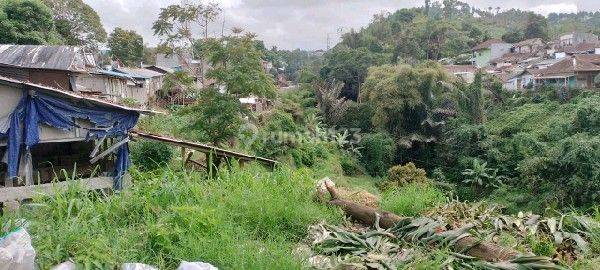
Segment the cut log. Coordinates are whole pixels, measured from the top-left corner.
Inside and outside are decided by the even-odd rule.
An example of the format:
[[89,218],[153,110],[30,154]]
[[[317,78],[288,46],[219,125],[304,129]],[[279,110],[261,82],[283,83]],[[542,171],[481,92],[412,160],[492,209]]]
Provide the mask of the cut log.
[[[378,214],[380,218],[379,223],[381,228],[386,229],[393,228],[397,222],[406,219],[392,213],[357,204],[340,198],[338,193],[330,181],[325,181],[325,185],[331,196],[329,204],[337,206],[343,210],[347,216],[360,223],[367,226],[374,226]],[[489,262],[494,262],[511,260],[519,255],[519,252],[501,247],[492,243],[482,243],[475,237],[470,236],[460,239],[456,244],[456,250],[461,251],[470,256],[479,258]]]

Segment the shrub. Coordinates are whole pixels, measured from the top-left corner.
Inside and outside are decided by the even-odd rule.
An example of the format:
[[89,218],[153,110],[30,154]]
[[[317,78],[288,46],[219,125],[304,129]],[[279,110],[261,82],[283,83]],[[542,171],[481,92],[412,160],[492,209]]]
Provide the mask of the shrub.
[[391,165],[394,157],[395,147],[393,139],[388,135],[384,133],[377,133],[373,134],[366,134],[358,145],[362,148],[360,161],[369,175],[374,176],[384,176],[387,170]]
[[401,216],[418,216],[425,210],[445,202],[445,197],[443,193],[431,185],[428,184],[412,183],[403,187],[389,190],[383,193],[382,199],[380,205],[383,210],[389,211]]
[[173,156],[173,152],[170,146],[166,145],[166,144],[147,141],[141,141],[136,143],[132,147],[131,156],[132,162],[136,165],[142,170],[149,171],[161,168],[169,164]]
[[389,169],[387,179],[382,183],[382,187],[385,189],[396,187],[402,187],[414,183],[418,183],[422,184],[428,182],[426,171],[422,169],[416,167],[414,163],[410,162],[403,166],[399,165],[393,167]]
[[340,157],[340,163],[345,175],[350,176],[362,175],[364,170],[360,165],[357,159],[350,155],[346,154],[342,154]]
[[306,142],[301,144],[297,148],[292,149],[291,154],[295,162],[296,166],[302,166],[311,167],[314,165],[318,158],[325,158],[327,151],[323,145],[319,143]]

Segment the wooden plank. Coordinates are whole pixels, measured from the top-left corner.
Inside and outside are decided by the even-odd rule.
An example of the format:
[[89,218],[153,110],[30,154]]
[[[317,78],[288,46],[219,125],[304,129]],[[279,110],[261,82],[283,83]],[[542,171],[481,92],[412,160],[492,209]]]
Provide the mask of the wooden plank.
[[92,190],[105,189],[112,188],[113,184],[113,179],[110,177],[95,177],[97,178],[92,178],[73,181],[68,181],[31,186],[13,187],[0,188],[0,202],[13,201],[19,201],[32,198],[40,194],[52,195],[66,191],[70,184],[76,184],[73,182],[77,182],[80,185],[82,189],[87,191]]
[[90,162],[91,164],[95,164],[97,162],[101,159],[110,154],[114,152],[121,146],[129,142],[130,140],[128,137],[122,140],[123,141],[118,142],[97,156],[91,159]]
[[222,149],[215,147],[203,144],[176,139],[164,137],[156,135],[143,133],[138,131],[131,131],[129,134],[135,138],[140,138],[148,140],[152,140],[160,142],[167,143],[173,145],[177,147],[182,147],[192,149],[204,153],[208,154],[212,154],[218,158],[233,158],[245,161],[256,161],[267,165],[274,168],[277,162],[277,161],[265,158],[253,156]]

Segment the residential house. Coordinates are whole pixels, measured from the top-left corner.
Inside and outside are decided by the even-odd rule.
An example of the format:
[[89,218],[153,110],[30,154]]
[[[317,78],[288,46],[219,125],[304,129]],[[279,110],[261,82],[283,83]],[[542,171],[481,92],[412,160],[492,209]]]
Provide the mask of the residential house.
[[537,53],[543,50],[546,46],[541,38],[534,38],[530,39],[524,40],[513,45],[513,47],[512,52],[517,53],[521,53],[530,54]]
[[594,79],[600,72],[600,55],[574,55],[563,59],[557,63],[544,69],[541,69],[539,74],[535,75],[535,85],[553,85],[571,88],[594,88]]
[[484,67],[489,65],[491,60],[502,57],[505,54],[510,52],[512,48],[512,44],[507,43],[499,39],[492,39],[484,42],[472,48],[473,58],[473,65],[477,67]]
[[129,91],[129,85],[133,85],[133,77],[100,69],[96,65],[93,55],[84,52],[83,48],[71,46],[21,45],[0,45],[0,76],[6,77],[73,92],[106,99],[112,102],[119,102],[126,98],[134,98],[142,104],[148,100],[147,96],[134,94]]
[[210,80],[206,79],[206,72],[210,70],[210,66],[207,61],[198,60],[193,58],[191,54],[187,53],[175,54],[160,54],[160,53],[156,55],[156,65],[162,67],[169,68],[175,71],[184,71],[194,77],[198,86],[202,87],[205,85],[209,85],[214,82]]
[[269,110],[272,106],[272,102],[269,100],[265,98],[250,97],[248,98],[240,98],[239,100],[243,107],[244,107],[253,112],[258,112],[258,113]]
[[132,78],[134,83],[128,85],[128,97],[133,97],[141,106],[147,106],[156,99],[157,92],[161,89],[165,75],[161,73],[149,69],[141,68],[134,68],[118,67],[113,69],[113,71],[124,74]]
[[53,87],[64,90],[77,91],[76,86],[73,80],[74,75],[86,73],[91,69],[95,69],[96,65],[93,57],[84,53],[82,49],[78,47],[66,46],[26,45],[0,45],[0,76],[31,82],[37,84]]
[[76,85],[77,92],[83,94],[90,96],[94,96],[114,102],[118,103],[119,102],[126,98],[134,98],[128,92],[128,85],[132,84],[133,80],[132,78],[124,74],[100,69],[96,69],[87,73],[79,73],[74,76],[74,81]]
[[444,68],[448,73],[453,75],[463,80],[468,83],[474,82],[473,81],[477,70],[474,66],[470,65],[443,65]]
[[576,32],[572,32],[570,33],[564,34],[560,36],[559,41],[559,46],[563,47],[568,46],[574,46],[578,45],[582,43],[595,43],[599,41],[599,39],[597,35],[590,33]]
[[526,89],[533,88],[535,84],[535,76],[540,71],[536,70],[528,69],[514,72],[501,77],[505,89],[511,91],[522,90]]
[[498,68],[515,66],[516,65],[523,66],[527,66],[531,62],[541,58],[534,53],[506,53],[500,57],[495,59],[490,60],[489,63],[494,67]]
[[540,59],[540,60],[533,63],[527,68],[531,69],[544,69],[557,63],[561,61],[561,59],[551,58],[547,58],[549,59]]
[[83,179],[84,188],[121,188],[123,177],[129,165],[128,148],[128,133],[136,124],[140,114],[150,112],[118,105],[101,99],[85,96],[77,93],[24,80],[0,76],[0,176],[3,180],[0,186],[0,202],[25,199],[40,191],[52,191],[53,187],[45,184],[55,180],[63,180],[67,178],[60,171],[65,170]]
[[555,52],[556,58],[561,58],[569,55],[584,54],[600,54],[600,41],[596,42],[592,42],[580,43],[576,45],[571,45],[563,47],[562,47]]

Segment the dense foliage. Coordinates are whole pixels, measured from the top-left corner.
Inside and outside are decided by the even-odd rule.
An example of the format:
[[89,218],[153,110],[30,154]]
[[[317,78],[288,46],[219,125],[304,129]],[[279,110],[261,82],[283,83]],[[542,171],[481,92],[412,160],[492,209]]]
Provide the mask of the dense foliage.
[[108,47],[110,48],[111,54],[115,60],[119,60],[123,64],[127,66],[138,66],[141,62],[143,57],[144,45],[143,37],[134,31],[132,30],[127,30],[117,27],[113,31],[108,38]]
[[39,0],[2,0],[0,3],[0,36],[0,43],[5,44],[31,44],[35,45],[52,44],[57,44],[61,42],[55,26],[51,9],[46,6]]
[[107,34],[103,26],[100,18],[96,11],[82,0],[42,0],[52,11],[57,31],[66,45],[83,46],[90,49],[97,50],[100,43],[106,42]]

